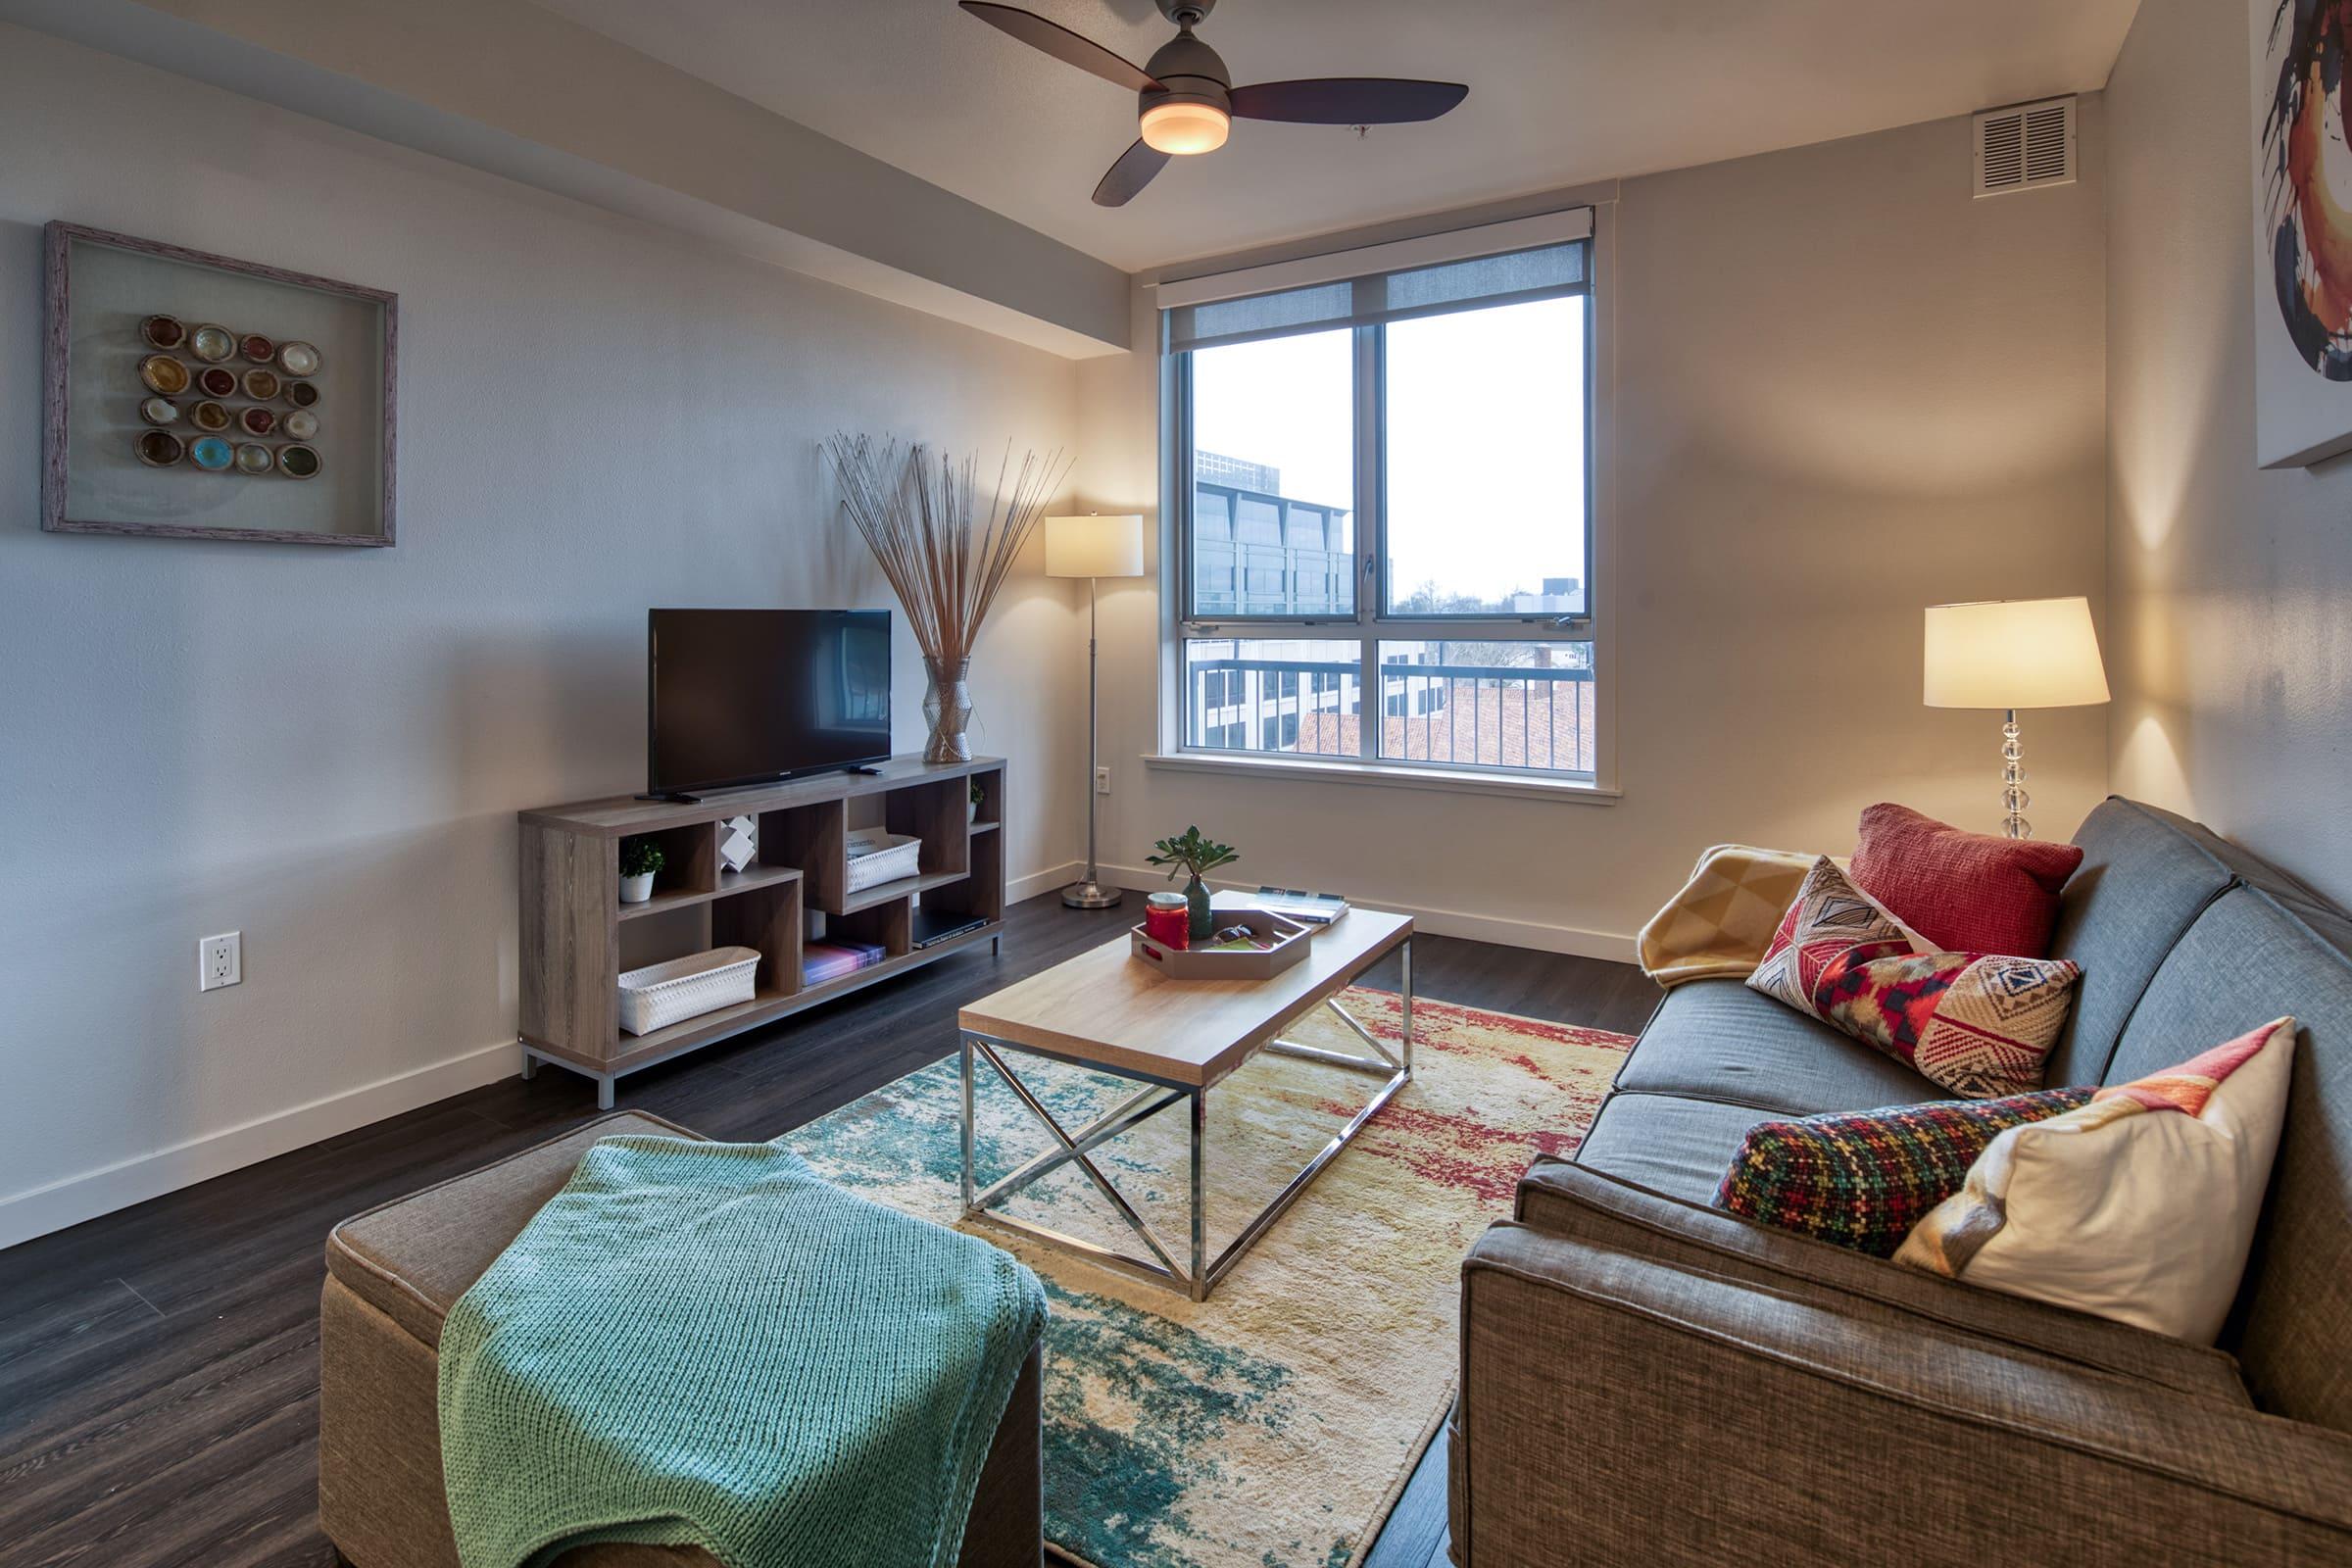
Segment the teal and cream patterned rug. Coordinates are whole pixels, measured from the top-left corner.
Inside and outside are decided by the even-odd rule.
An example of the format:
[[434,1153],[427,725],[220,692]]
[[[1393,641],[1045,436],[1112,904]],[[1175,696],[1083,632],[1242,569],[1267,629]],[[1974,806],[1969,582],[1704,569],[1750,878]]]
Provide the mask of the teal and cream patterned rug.
[[[1338,1568],[1360,1561],[1451,1399],[1459,1258],[1484,1225],[1509,1213],[1515,1180],[1535,1154],[1574,1150],[1631,1042],[1621,1035],[1416,1001],[1416,1076],[1202,1303],[980,1223],[964,1227],[1007,1247],[1041,1274],[1050,1296],[1044,1385],[1046,1533],[1059,1551],[1098,1568]],[[1218,1251],[1364,1101],[1370,1079],[1301,1059],[1263,1054],[1209,1095],[1210,1251]],[[957,1223],[959,1073],[951,1056],[777,1140],[841,1184],[942,1223]],[[1162,1237],[1187,1235],[1188,1155],[1181,1104],[1103,1146],[1095,1158]],[[1080,1171],[1066,1165],[1011,1200],[1011,1212],[1131,1252],[1139,1247]],[[1052,1146],[1051,1137],[982,1066],[977,1148],[983,1182]],[[1067,1128],[1083,1125],[1134,1091],[1132,1083],[1019,1055],[1010,1062]],[[1342,1002],[1376,1036],[1397,1037],[1398,998],[1356,987]],[[1291,1031],[1300,1041],[1360,1051],[1341,1022],[1319,1012]]]

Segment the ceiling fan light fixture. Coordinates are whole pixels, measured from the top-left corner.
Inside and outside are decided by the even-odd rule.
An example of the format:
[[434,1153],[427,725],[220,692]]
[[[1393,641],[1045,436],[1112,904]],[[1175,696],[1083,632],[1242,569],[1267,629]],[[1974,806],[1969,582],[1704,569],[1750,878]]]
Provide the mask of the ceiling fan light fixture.
[[1209,153],[1225,144],[1230,130],[1230,115],[1216,104],[1194,101],[1175,100],[1158,103],[1141,112],[1141,138],[1150,148],[1172,155],[1186,156]]

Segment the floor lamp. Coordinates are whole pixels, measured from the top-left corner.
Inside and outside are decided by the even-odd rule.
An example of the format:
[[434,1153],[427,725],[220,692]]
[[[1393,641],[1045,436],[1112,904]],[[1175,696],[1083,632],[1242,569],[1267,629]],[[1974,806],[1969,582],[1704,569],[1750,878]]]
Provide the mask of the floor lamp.
[[1925,702],[1928,707],[2003,710],[2003,832],[2011,839],[2031,839],[2032,829],[2023,812],[2031,802],[2025,788],[2018,710],[2105,704],[2110,698],[2088,604],[2083,597],[2040,600],[1981,602],[1929,607],[1925,612]]
[[1083,879],[1061,890],[1062,904],[1077,908],[1108,908],[1121,903],[1123,890],[1101,885],[1098,870],[1098,799],[1095,782],[1099,765],[1099,725],[1097,653],[1097,583],[1102,577],[1134,577],[1143,575],[1143,518],[1137,514],[1052,516],[1046,519],[1046,571],[1049,576],[1090,580],[1089,681],[1089,764],[1086,782],[1088,808],[1087,861]]

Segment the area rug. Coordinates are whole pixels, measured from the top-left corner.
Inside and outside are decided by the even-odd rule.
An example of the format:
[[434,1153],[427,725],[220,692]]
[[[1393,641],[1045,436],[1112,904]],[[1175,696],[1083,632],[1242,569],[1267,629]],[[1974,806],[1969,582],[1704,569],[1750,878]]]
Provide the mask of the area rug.
[[[1062,1553],[1098,1568],[1339,1568],[1361,1560],[1452,1397],[1459,1259],[1480,1229],[1509,1212],[1515,1181],[1535,1154],[1574,1151],[1631,1043],[1630,1037],[1417,1000],[1413,1009],[1416,1076],[1201,1303],[976,1221],[963,1227],[1010,1249],[1042,1276],[1050,1297],[1044,1383],[1046,1536]],[[1264,1054],[1209,1094],[1210,1248],[1212,1256],[1368,1099],[1369,1078],[1302,1059]],[[950,1057],[779,1139],[840,1184],[942,1223],[958,1223],[958,1062]],[[1103,1146],[1096,1160],[1170,1246],[1188,1233],[1189,1161],[1181,1104]],[[1134,1253],[1142,1249],[1079,1170],[1066,1165],[1010,1200],[1010,1212]],[[1053,1146],[1051,1137],[982,1066],[976,1152],[984,1183]],[[1019,1055],[1011,1064],[1067,1129],[1083,1125],[1134,1092],[1133,1083]],[[1351,1016],[1392,1044],[1398,1037],[1399,998],[1356,987],[1340,998]],[[1347,1026],[1322,1009],[1291,1030],[1292,1039],[1361,1054]]]

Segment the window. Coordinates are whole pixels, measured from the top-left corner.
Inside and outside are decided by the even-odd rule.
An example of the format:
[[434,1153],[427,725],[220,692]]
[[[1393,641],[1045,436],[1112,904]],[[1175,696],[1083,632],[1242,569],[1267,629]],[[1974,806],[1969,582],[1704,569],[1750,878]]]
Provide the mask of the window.
[[1208,750],[1352,758],[1362,755],[1359,714],[1361,646],[1354,641],[1189,638],[1186,642],[1182,676],[1185,745]]
[[1178,423],[1176,493],[1184,621],[1181,746],[1593,779],[1596,769],[1591,515],[1592,307],[1589,239],[1578,239],[1264,292],[1174,304],[1163,316]]

